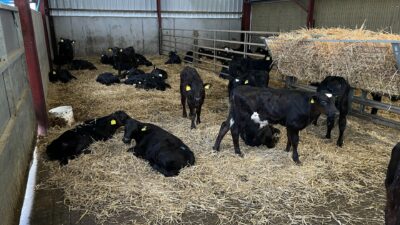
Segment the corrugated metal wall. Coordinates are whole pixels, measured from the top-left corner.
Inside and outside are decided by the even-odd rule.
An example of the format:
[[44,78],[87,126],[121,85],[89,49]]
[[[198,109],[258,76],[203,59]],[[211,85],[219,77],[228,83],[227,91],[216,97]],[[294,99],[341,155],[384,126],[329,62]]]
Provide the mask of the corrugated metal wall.
[[[261,31],[282,32],[289,31],[294,29],[298,29],[306,26],[306,22],[307,14],[305,11],[292,1],[276,1],[272,2],[260,2],[252,4],[252,10],[251,29],[255,31]],[[306,0],[302,0],[302,4],[306,6]]]
[[[122,47],[133,46],[138,52],[148,54],[154,54],[158,52],[158,29],[156,9],[156,0],[50,0],[51,15],[54,15],[54,20],[57,38],[61,37],[75,39],[77,43],[75,48],[77,56],[93,55],[97,55],[111,46],[118,46]],[[163,27],[170,28],[211,29],[240,29],[242,5],[244,0],[161,0],[161,5],[163,21]]]
[[[384,29],[389,32],[400,33],[400,1],[398,0],[334,0],[316,0],[314,16],[316,27],[344,27],[351,28],[360,27],[365,21],[365,27],[370,30],[380,30]],[[288,31],[301,28],[306,26],[307,13],[292,1],[284,1],[259,2],[252,4],[252,30],[257,30],[272,31],[276,32],[281,31]],[[308,0],[301,0],[304,7],[308,7]]]
[[317,27],[344,27],[351,28],[360,27],[365,22],[366,29],[373,30],[379,30],[386,29],[387,31],[391,31],[395,33],[400,33],[400,0],[353,0],[349,1],[345,0],[316,0],[315,5],[315,19]]

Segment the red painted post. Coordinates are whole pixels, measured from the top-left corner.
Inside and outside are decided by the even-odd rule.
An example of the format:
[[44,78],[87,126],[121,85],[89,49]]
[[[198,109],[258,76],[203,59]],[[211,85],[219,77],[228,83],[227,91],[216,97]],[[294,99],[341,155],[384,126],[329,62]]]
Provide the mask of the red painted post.
[[157,0],[156,5],[157,3],[157,15],[158,21],[159,37],[159,55],[163,54],[162,53],[162,25],[161,8],[161,1],[159,0]]
[[315,0],[309,0],[309,3],[307,13],[308,13],[307,18],[307,27],[308,29],[313,28],[315,24],[314,23],[314,8]]
[[52,50],[53,50],[53,56],[55,59],[57,54],[58,56],[58,44],[56,38],[55,30],[54,25],[53,18],[50,14],[48,0],[42,0],[44,5],[45,10],[45,14],[48,16],[49,28]]
[[49,64],[50,68],[52,68],[51,51],[49,37],[48,29],[47,28],[47,24],[46,13],[47,9],[45,3],[46,0],[43,0],[39,2],[39,8],[42,18],[44,30],[44,33],[46,45],[48,57]]
[[242,17],[242,21],[241,26],[242,30],[248,31],[250,30],[251,14],[251,5],[249,0],[244,0],[243,2]]
[[48,120],[45,99],[42,83],[38,57],[33,26],[30,8],[29,4],[27,0],[15,0],[15,5],[18,7],[25,50],[26,61],[28,68],[28,78],[33,98],[34,109],[36,116],[38,124],[38,135],[46,135],[47,131],[48,124]]

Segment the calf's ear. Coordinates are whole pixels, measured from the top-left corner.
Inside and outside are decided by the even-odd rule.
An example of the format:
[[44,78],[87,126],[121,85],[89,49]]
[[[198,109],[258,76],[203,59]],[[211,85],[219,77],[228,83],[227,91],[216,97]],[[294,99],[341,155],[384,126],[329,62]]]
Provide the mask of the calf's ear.
[[204,83],[204,88],[207,90],[211,88],[211,84],[210,83],[206,83],[205,85]]

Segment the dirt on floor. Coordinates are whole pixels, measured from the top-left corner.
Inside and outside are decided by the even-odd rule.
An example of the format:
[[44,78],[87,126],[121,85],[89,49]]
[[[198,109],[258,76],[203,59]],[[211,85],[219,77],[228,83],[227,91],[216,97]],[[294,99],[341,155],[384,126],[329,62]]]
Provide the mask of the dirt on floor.
[[[300,167],[292,162],[291,154],[284,151],[286,144],[286,132],[284,126],[276,126],[282,131],[280,143],[273,149],[262,147],[250,147],[239,142],[245,157],[241,158],[234,154],[232,140],[228,132],[221,145],[221,153],[212,153],[212,147],[222,122],[226,119],[228,111],[227,82],[211,72],[197,69],[204,81],[213,84],[207,92],[202,114],[202,122],[196,129],[190,130],[190,120],[182,117],[179,89],[179,73],[185,65],[164,65],[166,58],[162,56],[149,56],[150,61],[169,73],[168,82],[172,88],[164,91],[138,89],[124,84],[105,86],[95,81],[97,75],[103,72],[116,72],[109,66],[100,64],[98,58],[88,58],[97,65],[98,70],[72,72],[78,79],[66,84],[49,84],[48,109],[66,104],[73,107],[75,118],[78,122],[106,115],[118,110],[124,110],[135,119],[156,124],[179,137],[189,146],[196,156],[196,165],[182,170],[178,177],[167,178],[151,169],[147,162],[137,158],[126,151],[131,145],[122,144],[122,128],[110,141],[94,143],[90,148],[93,154],[82,155],[61,168],[57,162],[48,162],[42,154],[41,162],[47,175],[37,186],[38,191],[57,189],[63,193],[63,202],[69,210],[81,212],[80,218],[93,217],[98,224],[321,224],[383,224],[385,199],[384,181],[391,150],[400,138],[400,131],[349,117],[344,147],[340,148],[335,145],[339,129],[335,126],[331,140],[325,139],[325,117],[321,118],[318,126],[309,126],[300,133],[299,155],[303,163]],[[46,145],[70,127],[50,127],[48,136],[40,141],[41,153],[45,150]],[[271,87],[283,86],[278,82],[271,82]],[[147,72],[153,68],[143,67]]]

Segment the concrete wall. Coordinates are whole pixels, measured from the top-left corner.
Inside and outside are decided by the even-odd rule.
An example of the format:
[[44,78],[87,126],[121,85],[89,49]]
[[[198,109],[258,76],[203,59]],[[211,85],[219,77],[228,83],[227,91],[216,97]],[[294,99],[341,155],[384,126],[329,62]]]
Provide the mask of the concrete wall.
[[148,54],[154,54],[158,52],[158,31],[157,18],[145,18],[123,17],[70,17],[58,16],[54,18],[54,23],[57,40],[61,37],[76,40],[75,49],[74,47],[76,56],[98,55],[103,51],[112,46],[117,46],[124,47],[133,46],[138,52]]
[[0,50],[0,89],[0,194],[0,223],[6,225],[14,223],[21,203],[21,199],[24,189],[27,172],[31,158],[36,131],[36,121],[33,109],[31,93],[28,83],[27,75],[26,62],[21,33],[19,17],[14,8],[6,7],[0,5]]
[[32,18],[34,27],[36,43],[38,54],[42,78],[42,82],[44,90],[45,95],[47,98],[48,82],[49,84],[48,77],[48,72],[50,71],[50,67],[48,59],[48,55],[46,46],[45,35],[42,17],[40,13],[36,11],[32,10]]

